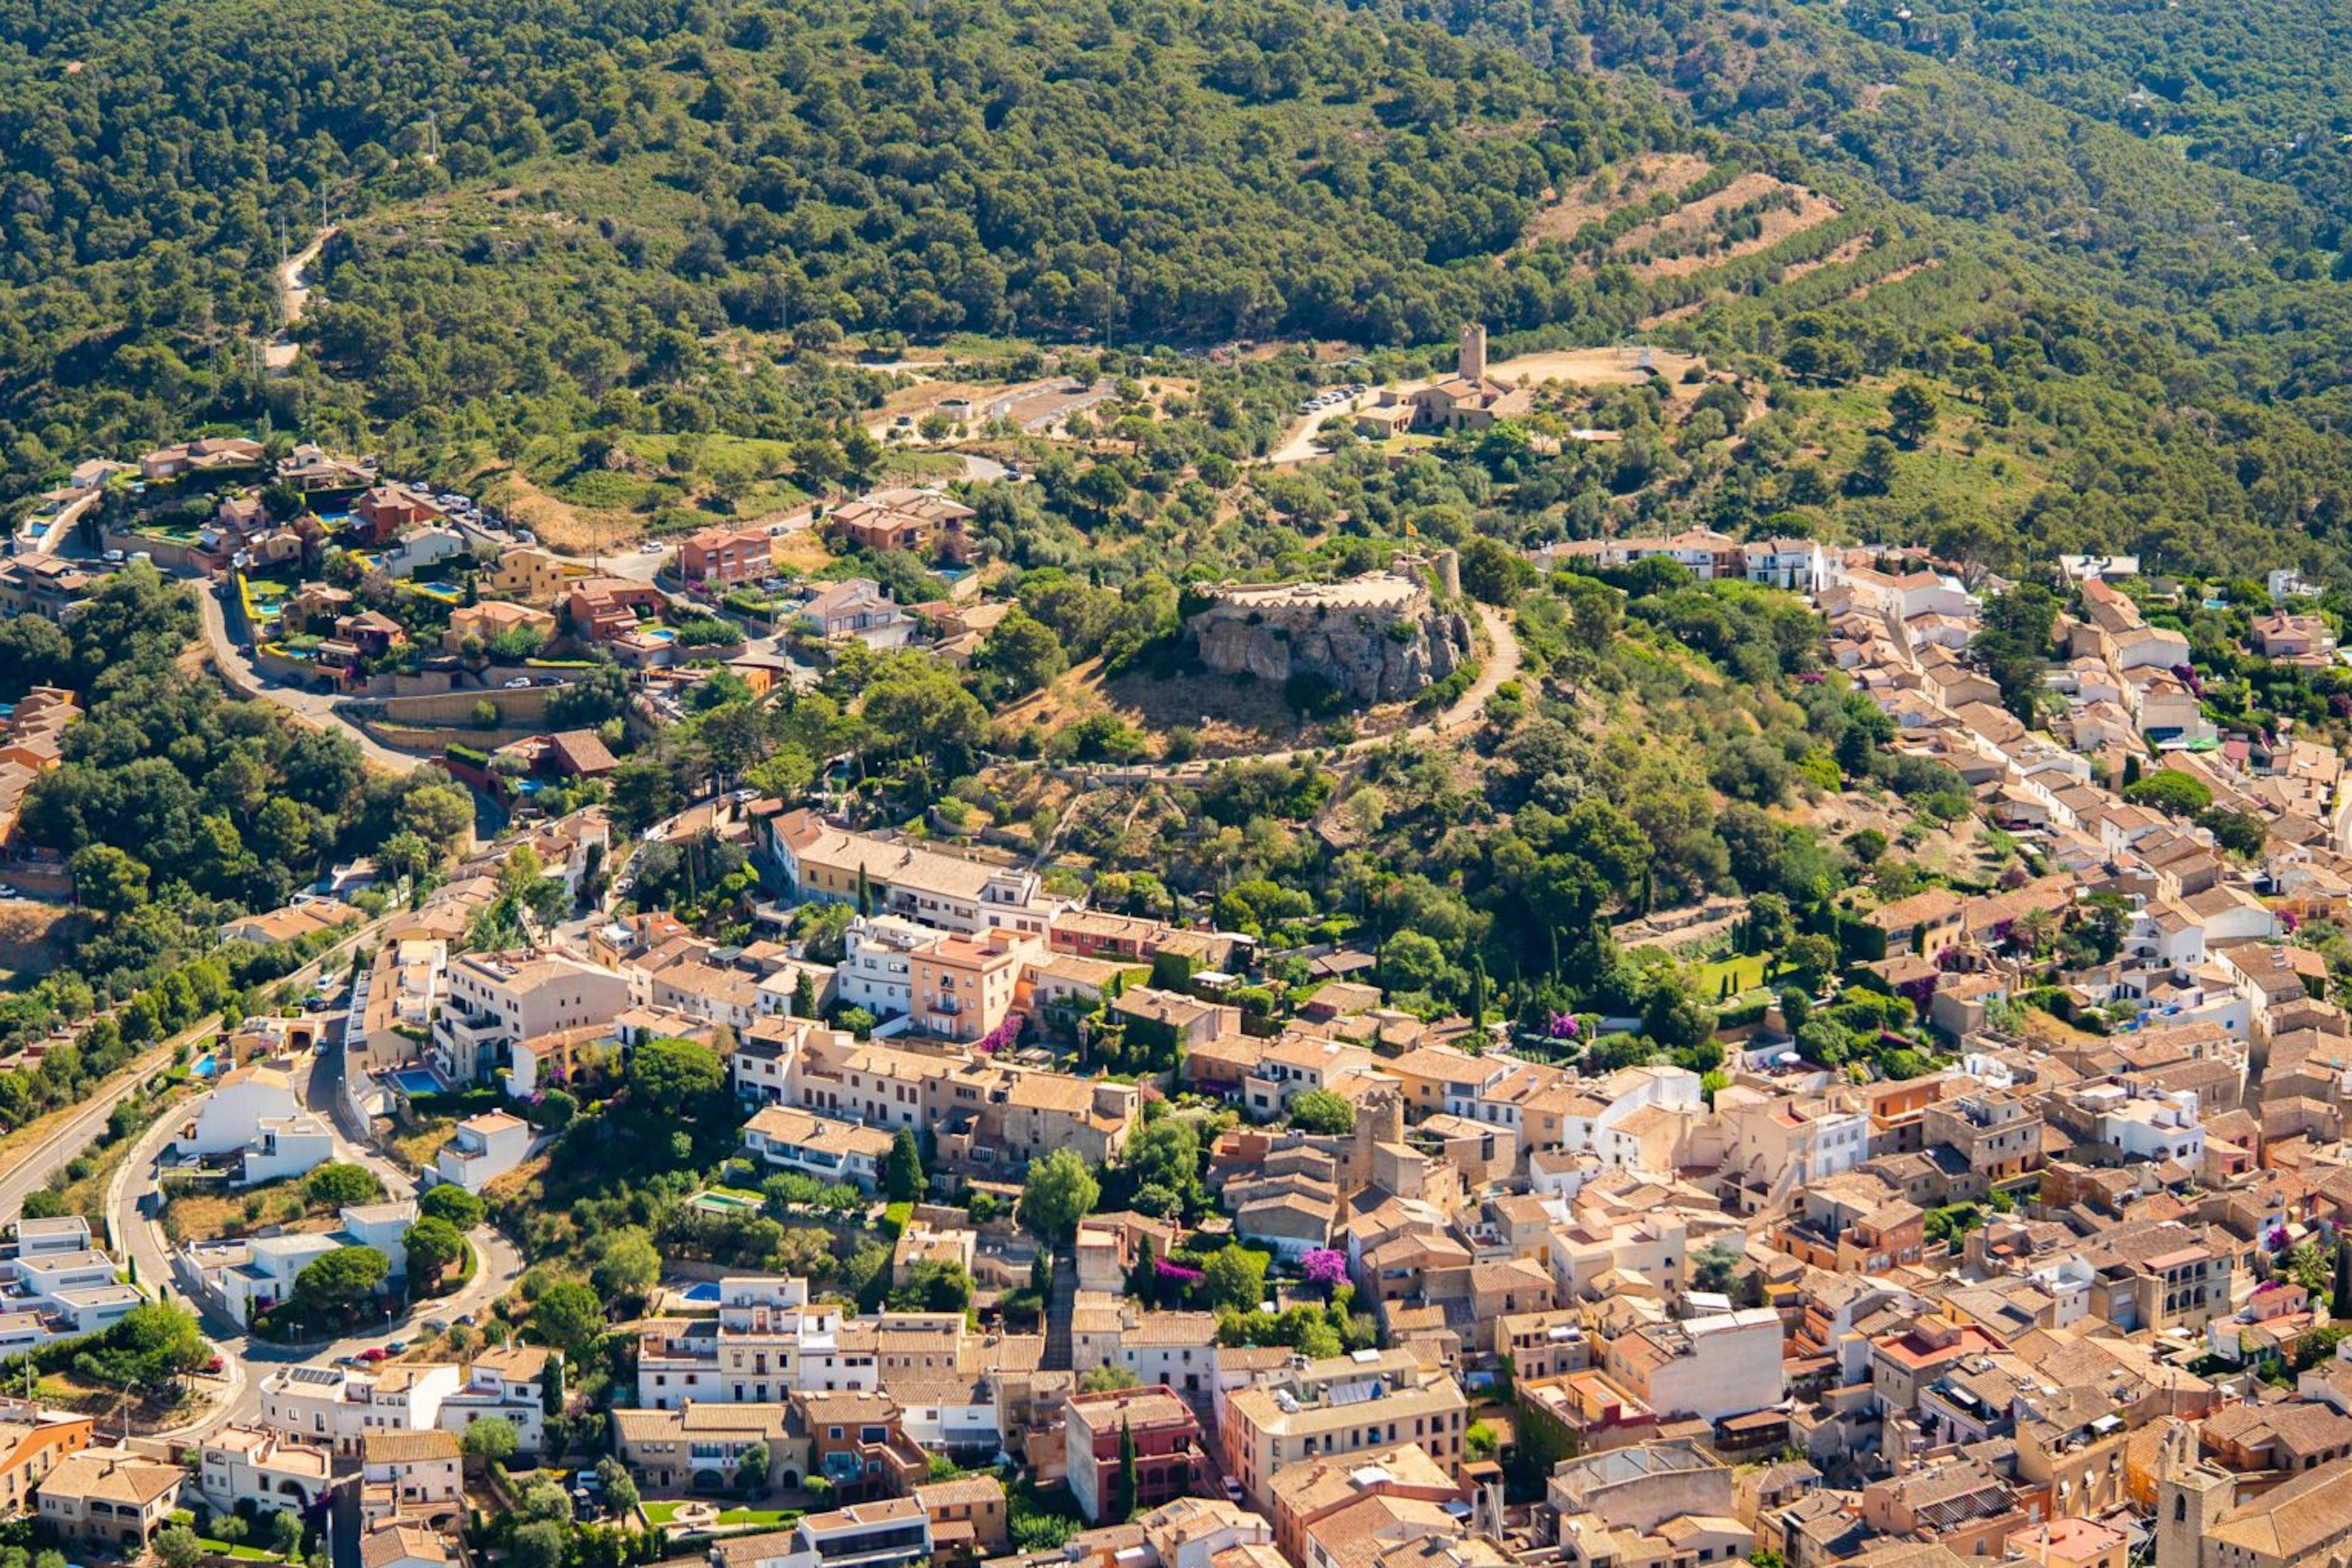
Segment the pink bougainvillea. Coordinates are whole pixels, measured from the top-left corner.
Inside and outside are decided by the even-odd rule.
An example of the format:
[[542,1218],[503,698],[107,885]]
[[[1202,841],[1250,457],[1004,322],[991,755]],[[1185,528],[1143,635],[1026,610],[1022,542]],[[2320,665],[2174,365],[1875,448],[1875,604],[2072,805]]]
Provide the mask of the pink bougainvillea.
[[1305,1277],[1309,1283],[1328,1288],[1345,1282],[1349,1275],[1346,1255],[1335,1249],[1317,1248],[1305,1253],[1303,1259]]
[[1577,1038],[1580,1033],[1580,1027],[1573,1015],[1564,1012],[1553,1012],[1550,1016],[1548,1033],[1549,1037],[1556,1040]]
[[1199,1282],[1203,1277],[1202,1271],[1161,1258],[1155,1260],[1155,1272],[1160,1279],[1188,1284]]

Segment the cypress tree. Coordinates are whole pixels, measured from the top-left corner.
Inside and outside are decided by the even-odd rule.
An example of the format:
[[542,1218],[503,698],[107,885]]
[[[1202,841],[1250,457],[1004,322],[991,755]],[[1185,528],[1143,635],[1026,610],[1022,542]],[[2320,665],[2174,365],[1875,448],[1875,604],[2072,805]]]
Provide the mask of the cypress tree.
[[1137,1508],[1139,1456],[1130,1424],[1123,1415],[1119,1448],[1117,1504],[1114,1516],[1122,1523],[1132,1516]]
[[2334,1280],[2330,1306],[2330,1316],[2339,1321],[2352,1321],[2352,1236],[2338,1238],[2335,1253]]

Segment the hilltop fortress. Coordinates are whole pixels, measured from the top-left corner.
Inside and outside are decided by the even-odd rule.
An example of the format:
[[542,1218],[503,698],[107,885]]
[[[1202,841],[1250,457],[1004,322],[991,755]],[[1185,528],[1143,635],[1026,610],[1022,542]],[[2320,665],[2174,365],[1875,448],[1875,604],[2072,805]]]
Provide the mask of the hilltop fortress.
[[1274,683],[1306,675],[1324,680],[1350,703],[1370,704],[1404,700],[1451,673],[1472,657],[1471,626],[1465,615],[1446,605],[1459,597],[1458,561],[1451,550],[1429,558],[1400,555],[1389,569],[1334,583],[1224,584],[1204,590],[1210,604],[1186,622],[1205,666],[1222,673],[1247,673]]

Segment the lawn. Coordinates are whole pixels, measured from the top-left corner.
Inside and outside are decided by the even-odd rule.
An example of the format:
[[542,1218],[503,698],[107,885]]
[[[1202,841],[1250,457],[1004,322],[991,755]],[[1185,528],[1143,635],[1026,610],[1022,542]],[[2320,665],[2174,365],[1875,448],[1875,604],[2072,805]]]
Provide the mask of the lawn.
[[1766,954],[1734,956],[1709,962],[1699,967],[1698,975],[1700,995],[1712,1001],[1722,994],[1725,978],[1729,976],[1731,994],[1737,994],[1766,984],[1768,961]]
[[198,1536],[198,1542],[208,1552],[242,1561],[267,1562],[280,1561],[275,1553],[246,1544],[230,1544],[215,1539]]
[[[796,1522],[805,1511],[798,1509],[758,1510],[746,1507],[735,1507],[724,1510],[718,1515],[716,1522],[719,1527],[755,1526],[775,1528]],[[644,1502],[641,1507],[650,1525],[662,1526],[672,1524],[682,1503],[678,1500]]]

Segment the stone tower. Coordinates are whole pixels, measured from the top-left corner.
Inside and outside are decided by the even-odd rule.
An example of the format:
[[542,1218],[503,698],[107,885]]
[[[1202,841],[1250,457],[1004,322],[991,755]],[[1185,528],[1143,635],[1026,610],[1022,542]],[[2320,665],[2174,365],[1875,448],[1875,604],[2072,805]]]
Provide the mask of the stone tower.
[[2204,1537],[2207,1528],[2228,1511],[2234,1502],[2234,1482],[2228,1474],[2201,1461],[2195,1426],[2176,1419],[2168,1428],[2162,1442],[2157,1473],[2156,1568],[2200,1568],[2204,1561]]
[[1486,373],[1486,332],[1482,323],[1473,322],[1464,324],[1460,333],[1457,363],[1458,374],[1464,379],[1475,381],[1483,379]]

